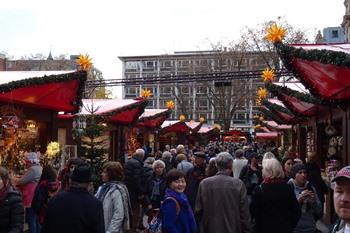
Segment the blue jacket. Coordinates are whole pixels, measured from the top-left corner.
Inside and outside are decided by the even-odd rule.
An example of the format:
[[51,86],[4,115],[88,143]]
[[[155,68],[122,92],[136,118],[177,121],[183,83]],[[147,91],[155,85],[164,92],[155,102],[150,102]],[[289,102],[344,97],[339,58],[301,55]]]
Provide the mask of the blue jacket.
[[[184,193],[178,193],[171,189],[167,189],[164,201],[161,208],[162,224],[163,232],[168,233],[196,233],[197,228],[193,213],[186,196]],[[180,207],[180,210],[177,216],[176,211],[176,205],[175,201],[166,197],[172,197],[176,199]]]

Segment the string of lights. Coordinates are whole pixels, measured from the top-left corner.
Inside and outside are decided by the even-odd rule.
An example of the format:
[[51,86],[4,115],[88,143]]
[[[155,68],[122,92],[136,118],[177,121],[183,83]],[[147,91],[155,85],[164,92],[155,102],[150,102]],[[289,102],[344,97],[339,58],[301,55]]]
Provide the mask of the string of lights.
[[[86,82],[86,86],[91,88],[102,87],[122,86],[143,85],[165,84],[180,83],[197,82],[199,81],[204,82],[209,81],[222,82],[226,82],[234,80],[255,79],[260,79],[261,77],[262,70],[253,70],[249,71],[245,71],[223,72],[207,73],[188,74],[176,74],[147,77],[120,79],[91,80]],[[276,70],[275,74],[277,78],[282,77],[287,77],[293,75],[290,71],[286,70]]]

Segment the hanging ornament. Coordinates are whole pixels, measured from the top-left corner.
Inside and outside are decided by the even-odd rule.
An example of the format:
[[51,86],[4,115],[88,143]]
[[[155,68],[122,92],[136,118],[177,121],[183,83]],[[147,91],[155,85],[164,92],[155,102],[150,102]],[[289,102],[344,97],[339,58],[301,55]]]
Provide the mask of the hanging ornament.
[[265,88],[259,88],[258,93],[257,91],[258,99],[262,100],[266,99],[267,95],[267,89]]
[[202,124],[205,122],[205,118],[204,117],[200,117],[199,122],[200,120],[201,125]]
[[81,70],[86,71],[87,71],[91,68],[92,64],[91,60],[93,59],[89,58],[89,55],[88,54],[84,55],[81,54],[76,61],[78,65],[79,65]]
[[262,127],[260,126],[262,125],[258,124],[253,127],[256,129],[258,129]]
[[265,83],[274,81],[275,77],[275,75],[274,70],[267,68],[262,72],[261,78],[262,76],[262,78]]
[[179,119],[182,123],[183,122],[186,120],[186,117],[183,115],[180,115]]
[[273,23],[270,28],[267,29],[267,36],[266,34],[265,39],[273,43],[281,42],[284,38],[287,32],[286,29],[283,28],[276,25],[278,24],[274,23]]
[[151,97],[152,96],[152,92],[150,90],[146,89],[142,89],[141,92],[141,97],[145,99],[147,99]]
[[174,109],[175,107],[175,103],[171,100],[166,102],[166,107],[169,109]]

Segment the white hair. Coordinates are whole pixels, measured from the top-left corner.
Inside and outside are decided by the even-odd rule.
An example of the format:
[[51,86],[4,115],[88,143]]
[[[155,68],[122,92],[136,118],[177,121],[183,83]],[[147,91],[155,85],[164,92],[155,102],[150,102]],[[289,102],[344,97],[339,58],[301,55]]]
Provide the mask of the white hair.
[[263,160],[268,159],[272,159],[272,158],[276,159],[275,155],[271,152],[266,152],[263,157]]
[[152,166],[152,167],[154,171],[157,167],[162,166],[164,169],[166,167],[165,163],[161,160],[158,160],[154,161],[154,162]]
[[217,167],[219,171],[222,170],[228,169],[232,167],[233,159],[230,153],[226,152],[220,152],[216,157],[216,161]]
[[162,159],[167,160],[165,161],[170,161],[172,158],[172,154],[170,152],[166,151],[164,151],[162,155]]
[[176,152],[179,153],[184,153],[185,152],[185,148],[184,145],[180,144],[176,147]]
[[142,149],[140,148],[135,151],[135,156],[139,157],[143,157],[145,155],[145,151]]
[[262,174],[264,178],[271,178],[269,179],[275,178],[279,178],[283,179],[285,175],[284,174],[281,163],[276,159],[275,158],[272,158],[268,159],[264,159],[262,165],[263,167]]

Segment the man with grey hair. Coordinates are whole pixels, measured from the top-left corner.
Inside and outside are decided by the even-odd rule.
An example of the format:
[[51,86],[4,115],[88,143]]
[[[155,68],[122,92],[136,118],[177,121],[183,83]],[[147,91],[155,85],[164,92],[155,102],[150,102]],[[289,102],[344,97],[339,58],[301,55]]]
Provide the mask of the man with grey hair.
[[216,175],[205,179],[200,183],[195,206],[195,214],[199,220],[200,232],[207,233],[225,232],[246,233],[252,232],[249,211],[246,194],[246,189],[242,181],[231,176],[232,172],[233,158],[228,152],[222,152],[217,155],[216,161],[218,170]]
[[140,148],[136,150],[132,158],[126,162],[124,172],[125,180],[124,180],[129,192],[132,209],[133,215],[132,226],[132,230],[136,230],[137,228],[141,228],[140,223],[141,223],[140,219],[141,211],[141,205],[144,198],[144,185],[142,184],[143,170],[143,159],[145,154],[144,150]]

